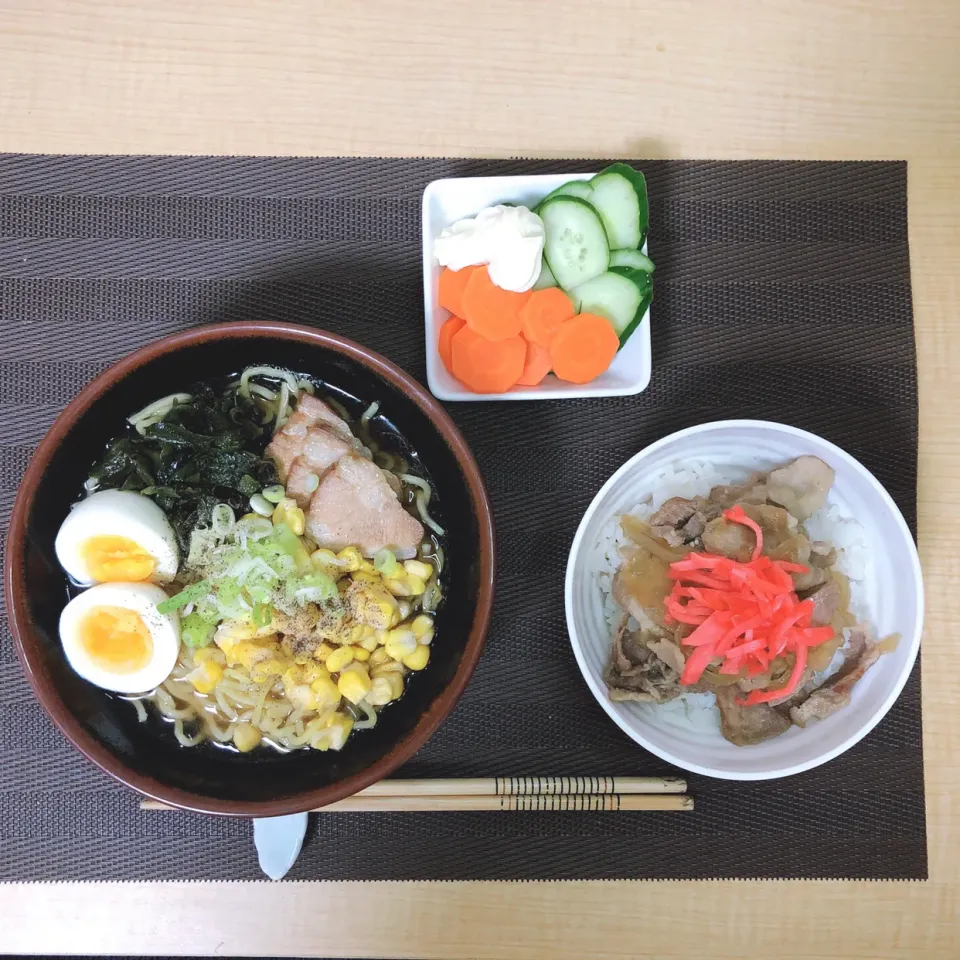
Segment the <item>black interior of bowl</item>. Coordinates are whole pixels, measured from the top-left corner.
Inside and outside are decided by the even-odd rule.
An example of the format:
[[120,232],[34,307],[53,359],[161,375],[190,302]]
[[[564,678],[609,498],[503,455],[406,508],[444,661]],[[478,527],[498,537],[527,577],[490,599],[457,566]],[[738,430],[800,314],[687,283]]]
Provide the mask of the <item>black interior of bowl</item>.
[[[25,556],[30,614],[38,634],[44,666],[65,705],[91,734],[134,771],[178,788],[214,798],[241,801],[266,801],[325,786],[368,768],[408,735],[455,674],[468,639],[479,591],[478,522],[458,460],[422,410],[390,383],[365,367],[326,348],[291,341],[244,338],[202,343],[153,360],[115,385],[85,413],[57,450],[39,485],[28,525]],[[58,636],[58,618],[67,598],[67,582],[54,554],[54,538],[72,503],[80,497],[88,469],[110,439],[124,430],[126,417],[153,400],[202,380],[229,375],[253,364],[278,365],[328,383],[357,415],[371,402],[379,400],[382,417],[374,424],[374,435],[386,450],[406,441],[437,488],[430,512],[445,526],[448,560],[444,575],[445,598],[437,616],[433,657],[427,669],[412,677],[402,698],[385,709],[376,728],[356,733],[341,752],[294,751],[285,755],[264,747],[244,756],[207,745],[187,749],[178,744],[169,725],[154,717],[141,725],[131,704],[121,701],[80,679],[65,662]]]

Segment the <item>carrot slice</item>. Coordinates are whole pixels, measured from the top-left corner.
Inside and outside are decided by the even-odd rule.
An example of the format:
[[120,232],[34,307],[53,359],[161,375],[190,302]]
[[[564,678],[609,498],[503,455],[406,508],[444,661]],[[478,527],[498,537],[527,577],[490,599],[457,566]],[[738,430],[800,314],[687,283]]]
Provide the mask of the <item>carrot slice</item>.
[[451,342],[454,335],[460,331],[465,325],[465,321],[459,317],[453,315],[441,327],[438,339],[438,351],[445,366],[449,372],[453,373],[452,364]]
[[549,346],[561,324],[575,315],[576,311],[568,295],[558,288],[554,287],[533,292],[520,312],[522,331],[527,340],[545,347]]
[[475,269],[468,280],[462,296],[463,316],[467,324],[474,332],[487,339],[495,341],[516,337],[521,331],[520,311],[529,298],[531,293],[518,293],[502,289],[491,281],[486,267]]
[[526,343],[520,336],[493,341],[480,336],[467,325],[460,329],[451,340],[452,368],[454,376],[476,393],[504,393],[516,384],[523,372],[526,358]]
[[602,374],[611,364],[619,347],[619,339],[608,319],[585,312],[565,321],[554,336],[549,349],[553,372],[561,379],[575,383],[586,383]]
[[472,274],[478,269],[472,265],[458,271],[454,271],[445,267],[441,272],[439,280],[439,291],[438,298],[440,306],[448,310],[454,316],[463,317],[462,297],[464,289]]
[[539,344],[528,340],[526,344],[526,358],[524,370],[517,383],[521,385],[534,386],[539,384],[549,372],[551,368],[551,362],[549,350]]

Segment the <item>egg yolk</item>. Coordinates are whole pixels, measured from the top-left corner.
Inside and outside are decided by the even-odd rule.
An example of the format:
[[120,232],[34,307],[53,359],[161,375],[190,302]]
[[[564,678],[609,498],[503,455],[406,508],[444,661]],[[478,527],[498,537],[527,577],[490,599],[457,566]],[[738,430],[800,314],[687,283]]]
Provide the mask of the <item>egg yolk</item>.
[[157,564],[154,557],[133,540],[119,535],[103,535],[90,538],[81,545],[81,553],[91,578],[99,582],[134,582],[146,580],[153,574]]
[[120,607],[102,606],[91,609],[79,623],[79,642],[92,663],[111,674],[128,674],[138,671],[149,664],[153,651],[153,640],[149,629],[140,615],[135,611]]

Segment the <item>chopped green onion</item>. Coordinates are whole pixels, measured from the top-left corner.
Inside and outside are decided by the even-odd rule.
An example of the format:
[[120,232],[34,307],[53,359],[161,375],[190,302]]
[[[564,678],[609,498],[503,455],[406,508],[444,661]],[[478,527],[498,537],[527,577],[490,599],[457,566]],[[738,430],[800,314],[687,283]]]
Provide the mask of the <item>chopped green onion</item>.
[[192,615],[198,617],[208,624],[215,626],[221,622],[224,618],[217,605],[215,599],[209,596],[202,601],[198,602]]
[[205,597],[210,591],[211,585],[209,580],[203,579],[185,588],[181,591],[168,599],[157,604],[157,611],[162,614],[169,614],[190,603],[195,603]]
[[302,574],[307,573],[313,568],[310,557],[301,541],[286,523],[275,524],[274,535],[277,543],[282,551],[295,561],[297,572]]
[[274,506],[261,494],[257,493],[250,497],[249,504],[251,509],[262,517],[270,517],[274,510]]
[[271,535],[273,531],[273,525],[266,517],[259,516],[242,519],[237,523],[237,533],[243,535],[252,540],[261,540],[265,539]]
[[373,563],[376,570],[382,575],[388,578],[397,578],[404,572],[395,555],[391,550],[385,548],[377,551],[374,555]]
[[211,529],[218,536],[224,537],[233,530],[236,522],[234,513],[232,509],[228,504],[220,503],[213,508],[211,516]]
[[195,611],[184,618],[181,625],[181,635],[184,642],[191,648],[205,647],[210,643],[215,631],[215,626],[205,620]]
[[259,628],[269,625],[272,621],[274,612],[271,604],[258,602],[254,606],[252,613],[252,621],[254,625]]
[[243,616],[251,611],[251,604],[243,597],[243,586],[235,580],[230,578],[222,578],[216,584],[215,590],[216,600],[221,613],[226,618],[235,618]]
[[287,583],[287,595],[301,605],[308,603],[328,603],[334,600],[339,600],[339,593],[335,581],[324,573],[318,571],[296,578],[291,578]]
[[249,583],[245,587],[247,595],[254,604],[255,607],[258,604],[267,604],[271,599],[274,592],[271,587],[261,582]]
[[262,492],[263,498],[273,504],[277,504],[285,497],[285,490],[283,486],[279,484],[275,484],[265,488]]

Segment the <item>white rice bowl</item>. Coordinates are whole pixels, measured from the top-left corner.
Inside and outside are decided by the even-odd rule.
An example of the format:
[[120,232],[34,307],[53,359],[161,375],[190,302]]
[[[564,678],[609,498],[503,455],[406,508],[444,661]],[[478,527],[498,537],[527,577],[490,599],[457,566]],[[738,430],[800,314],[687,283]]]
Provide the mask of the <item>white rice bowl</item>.
[[[918,556],[911,536],[899,511],[877,480],[858,462],[828,441],[791,427],[759,421],[726,421],[694,427],[663,439],[633,457],[605,484],[584,516],[571,549],[566,578],[566,615],[573,649],[584,677],[601,706],[631,738],[658,756],[688,770],[729,779],[765,779],[797,773],[827,761],[859,741],[887,712],[905,683],[917,654],[923,618],[923,592]],[[851,704],[830,717],[750,747],[737,747],[722,738],[714,697],[711,693],[686,695],[662,705],[609,700],[603,674],[609,658],[612,627],[622,612],[610,595],[612,577],[620,563],[619,548],[626,543],[619,520],[625,512],[646,520],[668,497],[706,495],[715,484],[738,483],[755,470],[767,470],[803,454],[817,455],[833,467],[837,476],[825,507],[804,523],[811,538],[829,541],[838,551],[837,567],[851,579],[851,612],[871,624],[879,636],[897,632],[902,636],[896,650],[881,657],[854,689]]]

